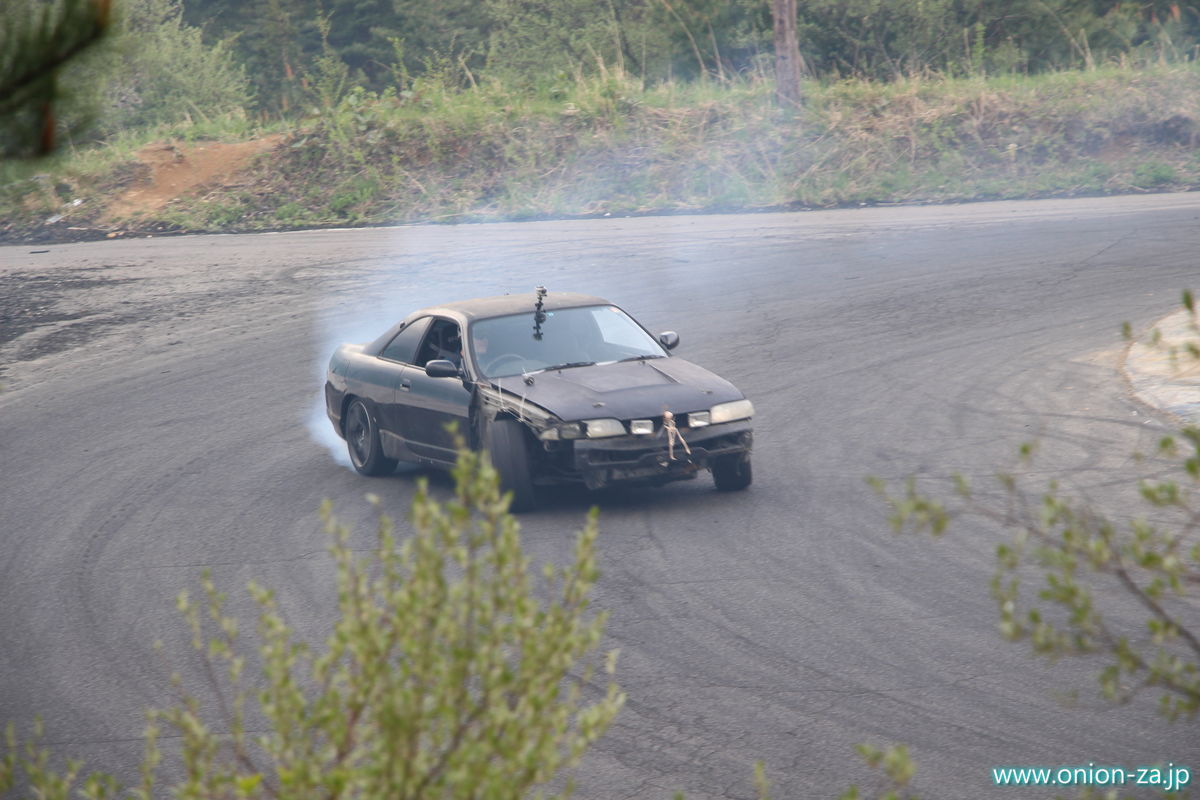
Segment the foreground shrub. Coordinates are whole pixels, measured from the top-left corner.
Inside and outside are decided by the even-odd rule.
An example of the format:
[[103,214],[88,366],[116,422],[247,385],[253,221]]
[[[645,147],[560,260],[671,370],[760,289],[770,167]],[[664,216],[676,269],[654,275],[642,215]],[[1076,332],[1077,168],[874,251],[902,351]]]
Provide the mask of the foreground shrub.
[[[170,765],[172,795],[185,798],[332,797],[378,798],[519,797],[540,786],[551,796],[566,796],[572,787],[567,771],[606,729],[625,699],[614,683],[593,689],[593,669],[576,666],[599,642],[605,615],[588,613],[589,596],[597,576],[595,563],[596,513],[577,537],[574,561],[565,568],[545,567],[542,582],[535,581],[492,466],[478,454],[463,452],[455,471],[455,498],[442,504],[432,498],[422,482],[412,508],[412,534],[399,540],[392,521],[381,515],[376,548],[359,558],[348,546],[349,531],[322,508],[337,574],[337,613],[330,636],[317,647],[298,640],[270,590],[252,582],[250,591],[259,608],[256,648],[243,645],[238,621],[224,610],[226,599],[206,574],[202,602],[183,594],[177,600],[205,666],[210,696],[203,701],[175,676],[181,699],[175,707],[151,712],[140,797],[159,796],[160,734],[179,737],[179,763]],[[77,762],[56,773],[46,752],[33,746],[19,751],[10,730],[8,751],[0,761],[0,796],[6,796],[22,779],[30,795],[44,797],[110,797],[118,795],[117,783],[103,774],[84,777]],[[256,664],[261,676],[247,679],[247,663]],[[617,653],[612,652],[605,667],[612,673]]]

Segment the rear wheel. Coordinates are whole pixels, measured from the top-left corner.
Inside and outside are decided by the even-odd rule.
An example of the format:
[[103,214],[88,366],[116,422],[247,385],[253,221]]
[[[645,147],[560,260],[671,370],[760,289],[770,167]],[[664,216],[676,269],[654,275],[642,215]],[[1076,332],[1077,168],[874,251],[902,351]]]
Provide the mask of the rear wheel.
[[512,492],[510,510],[516,512],[530,510],[537,506],[537,497],[532,478],[532,461],[524,427],[516,421],[507,419],[495,419],[488,424],[485,445],[491,460],[499,475],[501,492]]
[[733,454],[717,457],[711,467],[713,477],[716,488],[721,491],[737,491],[746,489],[752,483],[752,469],[750,455],[746,454]]
[[356,471],[363,475],[376,476],[389,474],[395,470],[398,461],[384,456],[376,423],[363,401],[356,398],[350,404],[347,410],[344,428],[350,459]]

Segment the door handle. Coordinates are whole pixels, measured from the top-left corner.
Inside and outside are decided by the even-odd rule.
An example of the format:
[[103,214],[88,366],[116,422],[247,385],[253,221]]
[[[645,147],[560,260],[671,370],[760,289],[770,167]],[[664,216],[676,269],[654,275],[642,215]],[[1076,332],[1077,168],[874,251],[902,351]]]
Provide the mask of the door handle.
[[400,382],[399,387],[401,391],[409,391],[411,388],[411,380],[407,379],[402,379]]

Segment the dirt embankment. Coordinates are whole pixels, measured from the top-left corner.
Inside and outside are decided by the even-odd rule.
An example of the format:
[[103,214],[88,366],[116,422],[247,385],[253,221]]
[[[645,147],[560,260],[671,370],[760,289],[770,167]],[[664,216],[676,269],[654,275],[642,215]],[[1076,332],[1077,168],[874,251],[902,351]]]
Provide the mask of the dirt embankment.
[[127,157],[114,150],[81,154],[54,173],[22,184],[23,197],[0,193],[0,241],[47,241],[175,232],[233,232],[425,222],[452,222],[848,207],[1189,191],[1200,189],[1200,68],[1188,65],[1149,69],[1111,68],[1046,75],[985,78],[912,78],[885,84],[849,81],[813,87],[803,110],[781,109],[768,85],[752,81],[720,87],[679,87],[581,83],[562,96],[519,95],[491,85],[443,96],[402,98],[361,94],[317,118],[295,123],[286,133],[236,143],[153,143]]
[[109,205],[103,217],[106,221],[117,222],[129,218],[139,218],[157,212],[180,196],[195,193],[210,185],[219,185],[226,190],[237,185],[238,174],[254,156],[269,151],[283,139],[277,134],[245,142],[233,143],[210,142],[181,145],[169,142],[151,143],[137,152],[139,177]]
[[186,208],[216,193],[233,191],[247,183],[247,169],[257,156],[269,153],[286,138],[280,133],[241,142],[204,141],[200,142],[155,141],[138,149],[131,159],[100,177],[40,176],[28,182],[30,189],[21,200],[7,209],[0,203],[0,242],[62,242],[188,231]]

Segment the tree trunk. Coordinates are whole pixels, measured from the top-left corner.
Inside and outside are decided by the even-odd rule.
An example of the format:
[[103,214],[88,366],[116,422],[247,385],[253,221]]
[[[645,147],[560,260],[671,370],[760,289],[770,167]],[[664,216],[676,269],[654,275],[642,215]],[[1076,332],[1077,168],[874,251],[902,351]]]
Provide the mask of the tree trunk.
[[772,9],[776,66],[777,95],[782,103],[798,106],[803,102],[801,81],[804,70],[804,65],[798,42],[797,31],[797,0],[772,0]]

